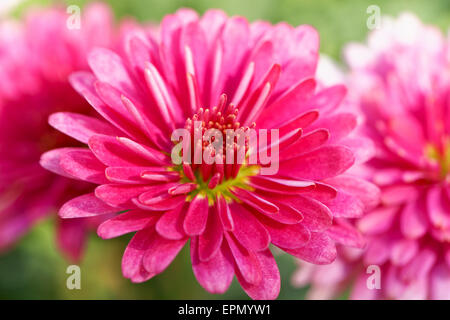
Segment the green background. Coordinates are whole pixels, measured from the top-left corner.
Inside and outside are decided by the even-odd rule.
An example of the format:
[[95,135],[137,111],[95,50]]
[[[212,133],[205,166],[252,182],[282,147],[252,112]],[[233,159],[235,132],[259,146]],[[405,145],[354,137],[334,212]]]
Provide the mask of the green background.
[[[81,263],[81,290],[67,290],[66,285],[66,267],[71,264],[62,258],[54,244],[53,220],[49,219],[40,223],[10,251],[0,257],[0,299],[248,299],[235,280],[228,292],[223,295],[212,295],[203,290],[194,278],[190,265],[189,253],[186,247],[167,270],[162,274],[143,284],[132,284],[121,276],[120,264],[121,256],[129,237],[105,241],[98,239],[95,233],[91,235],[85,257]],[[446,0],[421,1],[391,0],[352,0],[220,0],[216,1],[198,0],[183,1],[179,0],[113,0],[108,2],[113,8],[117,17],[133,16],[142,21],[158,21],[166,14],[171,13],[181,7],[192,7],[201,13],[210,8],[221,8],[231,15],[243,15],[251,21],[261,19],[273,22],[285,21],[293,25],[310,24],[317,28],[321,37],[321,52],[329,55],[338,60],[344,43],[351,41],[364,41],[367,32],[366,21],[368,17],[366,10],[369,5],[379,5],[382,14],[395,15],[403,11],[410,11],[416,13],[424,22],[437,25],[444,30],[450,26],[450,1]],[[282,276],[282,287],[279,299],[304,299],[305,289],[301,290],[292,287],[289,282],[296,265],[289,256],[280,254],[276,256]],[[18,16],[31,5],[48,5],[55,2],[47,0],[24,1],[13,13]],[[87,1],[64,1],[68,5],[84,5]]]

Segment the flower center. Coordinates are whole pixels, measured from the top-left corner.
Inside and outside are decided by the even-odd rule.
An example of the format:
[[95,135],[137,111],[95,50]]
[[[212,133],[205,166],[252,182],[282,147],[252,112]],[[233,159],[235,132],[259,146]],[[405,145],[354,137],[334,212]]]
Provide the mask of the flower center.
[[217,106],[207,109],[200,108],[196,114],[186,120],[184,129],[189,133],[189,142],[190,149],[189,156],[184,158],[183,164],[173,169],[179,171],[184,183],[196,183],[196,188],[188,194],[188,201],[200,193],[208,198],[213,204],[219,194],[223,196],[229,201],[235,199],[234,195],[229,191],[234,187],[249,189],[248,178],[259,173],[259,165],[249,165],[247,160],[249,147],[249,130],[256,128],[255,122],[250,126],[243,126],[237,121],[239,110],[232,104],[227,104],[226,96],[222,95]]
[[450,140],[447,136],[444,140],[440,147],[435,144],[431,144],[431,143],[426,146],[425,153],[428,159],[435,163],[439,164],[440,174],[440,178],[445,179],[450,172]]

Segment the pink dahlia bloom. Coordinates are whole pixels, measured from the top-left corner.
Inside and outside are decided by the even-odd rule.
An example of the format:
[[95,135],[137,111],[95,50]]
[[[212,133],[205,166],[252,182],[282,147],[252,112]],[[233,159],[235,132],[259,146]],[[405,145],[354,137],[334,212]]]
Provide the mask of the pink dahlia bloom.
[[[87,69],[86,55],[88,50],[94,46],[112,46],[112,17],[109,9],[101,5],[95,4],[83,10],[80,30],[66,28],[68,17],[64,10],[54,9],[36,11],[27,15],[23,24],[10,20],[5,20],[0,23],[0,222],[0,249],[7,249],[33,226],[35,222],[58,208],[69,199],[92,188],[92,184],[82,181],[75,183],[71,180],[48,172],[39,165],[40,155],[45,151],[58,147],[74,147],[82,145],[53,130],[47,123],[48,115],[61,110],[87,114],[93,113],[88,103],[73,90],[66,77],[73,71]],[[83,245],[85,232],[89,227],[97,225],[96,219],[83,219],[65,220],[59,219],[58,245],[73,259],[78,259]]]
[[[242,17],[228,17],[221,11],[210,10],[201,18],[193,11],[181,10],[164,18],[157,38],[138,32],[130,33],[124,47],[124,57],[104,48],[92,50],[88,60],[93,73],[79,72],[71,76],[72,85],[104,117],[103,121],[68,113],[51,115],[50,122],[61,131],[90,146],[68,152],[59,148],[43,155],[42,165],[99,185],[95,190],[64,204],[59,213],[62,218],[90,217],[118,211],[122,213],[100,225],[97,234],[106,239],[137,231],[125,251],[122,262],[123,275],[135,282],[143,282],[162,272],[189,240],[194,273],[200,284],[211,293],[224,293],[235,275],[246,293],[254,299],[275,299],[280,291],[280,274],[269,247],[271,243],[292,255],[315,264],[331,263],[336,257],[335,241],[360,246],[361,239],[355,230],[338,218],[360,216],[365,208],[376,204],[377,188],[363,180],[344,174],[355,162],[354,152],[365,140],[346,137],[356,124],[353,114],[340,112],[336,109],[346,93],[342,85],[317,90],[314,79],[319,43],[316,31],[308,26],[292,27],[283,23],[273,26],[264,22],[249,23]],[[228,141],[227,147],[245,151],[248,159],[242,164],[221,162],[225,154],[213,154],[217,162],[196,164],[187,154],[182,164],[174,164],[170,156],[173,150],[172,132],[180,127],[195,134],[214,128],[222,134],[227,129],[279,129],[280,140],[268,146],[272,154],[279,148],[278,172],[274,175],[261,175],[266,164],[247,161],[252,152],[247,144],[240,146],[235,139]],[[202,146],[205,151],[212,146],[205,141]],[[330,227],[335,216],[336,224]]]
[[[450,193],[449,180],[450,158],[450,44],[437,29],[423,25],[415,16],[404,14],[381,29],[371,34],[367,46],[353,44],[346,49],[347,59],[352,71],[349,82],[352,94],[351,101],[359,107],[365,117],[364,133],[373,139],[377,147],[376,156],[360,169],[361,175],[368,177],[381,188],[381,205],[357,221],[356,226],[367,238],[367,247],[364,251],[352,252],[345,248],[337,261],[331,265],[318,268],[311,265],[302,267],[293,280],[298,284],[312,283],[311,297],[322,298],[335,295],[354,282],[351,299],[450,299]],[[373,272],[366,269],[372,265],[379,266],[381,273],[381,289],[369,289],[367,283]],[[323,275],[328,275],[328,282],[324,281]]]

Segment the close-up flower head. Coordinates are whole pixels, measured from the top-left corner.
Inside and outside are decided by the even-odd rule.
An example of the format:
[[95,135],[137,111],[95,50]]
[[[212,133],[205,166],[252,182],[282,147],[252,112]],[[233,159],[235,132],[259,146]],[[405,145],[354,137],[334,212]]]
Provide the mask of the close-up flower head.
[[[330,266],[317,268],[308,264],[302,264],[293,281],[300,285],[312,283],[311,298],[326,298],[338,294],[354,281],[351,297],[357,299],[450,299],[450,191],[449,187],[450,143],[450,50],[450,43],[438,29],[424,24],[412,14],[404,14],[395,19],[386,19],[386,25],[370,34],[367,44],[349,44],[345,51],[347,62],[350,68],[348,87],[352,94],[348,103],[361,110],[364,120],[360,134],[371,138],[376,146],[376,155],[358,170],[381,189],[381,200],[379,206],[358,220],[355,225],[368,242],[365,250],[350,250],[343,248],[339,259]],[[367,286],[367,269],[375,265],[384,276],[379,283],[380,290],[371,290]]]
[[[0,119],[0,250],[7,250],[40,219],[55,211],[66,201],[75,195],[84,193],[92,187],[84,182],[74,182],[46,171],[39,164],[41,154],[56,147],[74,147],[79,145],[53,130],[46,120],[50,114],[62,110],[92,115],[89,104],[76,93],[69,84],[68,77],[74,71],[87,69],[87,54],[92,47],[101,46],[112,47],[114,40],[112,14],[106,6],[99,4],[92,4],[85,12],[83,17],[84,29],[74,30],[66,28],[67,18],[65,11],[59,8],[34,10],[27,15],[23,23],[10,19],[1,21],[0,26]],[[97,225],[96,219],[59,220],[57,242],[71,259],[78,260],[81,254],[86,230]]]
[[[201,17],[191,10],[183,9],[163,18],[158,39],[140,32],[131,33],[126,41],[123,56],[104,48],[91,50],[88,60],[92,73],[78,72],[69,76],[72,85],[104,119],[104,121],[63,112],[50,115],[49,124],[85,144],[88,148],[50,150],[42,156],[41,164],[49,170],[99,185],[94,191],[66,202],[58,213],[63,218],[80,218],[123,212],[100,225],[98,235],[106,239],[137,231],[127,247],[122,260],[123,275],[135,282],[146,281],[164,270],[189,240],[193,272],[201,285],[211,293],[224,293],[235,275],[246,293],[254,299],[272,299],[277,297],[280,287],[280,274],[268,245],[273,244],[289,254],[314,264],[328,264],[336,257],[335,242],[362,247],[362,239],[352,227],[338,219],[360,217],[366,208],[376,206],[378,194],[376,187],[358,178],[344,173],[355,163],[354,151],[360,145],[346,136],[356,127],[356,116],[337,110],[347,90],[339,85],[317,90],[314,76],[317,63],[319,39],[316,31],[309,26],[292,27],[286,24],[271,25],[264,22],[248,23],[243,17],[228,17],[221,11],[208,11]],[[188,144],[179,163],[174,163],[173,130],[184,128],[183,143]],[[217,139],[208,139],[207,132],[213,129]],[[220,153],[212,145],[222,139]],[[229,135],[226,130],[236,130],[235,135]],[[239,161],[240,150],[246,157]],[[332,226],[333,217],[339,220]]]

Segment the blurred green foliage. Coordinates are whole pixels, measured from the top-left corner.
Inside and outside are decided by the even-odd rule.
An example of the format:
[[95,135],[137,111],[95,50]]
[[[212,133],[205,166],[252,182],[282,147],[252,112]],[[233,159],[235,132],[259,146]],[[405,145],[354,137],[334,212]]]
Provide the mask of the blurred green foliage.
[[[93,234],[90,239],[85,258],[81,263],[82,281],[81,290],[67,290],[66,285],[66,269],[71,263],[62,258],[54,243],[54,235],[52,218],[41,223],[10,252],[0,257],[0,299],[215,299],[243,299],[247,298],[235,280],[227,294],[217,296],[209,294],[202,289],[196,281],[191,270],[189,253],[186,247],[167,270],[162,274],[143,284],[132,284],[121,276],[120,264],[121,256],[129,237],[105,241],[100,240]],[[380,6],[382,14],[395,15],[403,11],[412,11],[427,23],[434,24],[445,30],[449,27],[450,17],[450,1],[446,0],[424,1],[420,0],[262,0],[141,0],[107,0],[113,8],[117,17],[132,16],[141,21],[158,21],[166,14],[171,13],[181,7],[191,7],[202,13],[209,8],[221,8],[231,15],[243,15],[252,21],[261,19],[273,22],[286,21],[293,25],[310,24],[317,28],[321,37],[321,51],[339,60],[343,45],[350,41],[363,41],[367,33],[366,20],[368,16],[366,10],[368,6],[374,4]],[[277,258],[283,279],[280,299],[303,299],[306,291],[293,288],[289,282],[296,265],[289,256],[280,254]],[[23,2],[14,13],[18,16],[31,5],[48,5],[55,2],[50,0],[29,0]],[[82,5],[89,1],[83,0],[69,0],[62,3]]]

